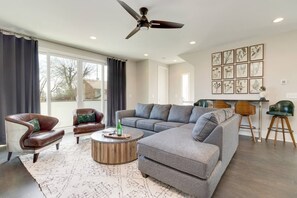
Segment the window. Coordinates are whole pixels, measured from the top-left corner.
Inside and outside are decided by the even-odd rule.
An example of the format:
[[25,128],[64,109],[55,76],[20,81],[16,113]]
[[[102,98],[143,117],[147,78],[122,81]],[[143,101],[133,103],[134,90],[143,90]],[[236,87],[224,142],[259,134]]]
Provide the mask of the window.
[[105,108],[106,104],[106,95],[107,81],[106,77],[107,65],[84,60],[56,55],[46,54],[43,53],[39,55],[40,77],[40,91],[41,113],[57,117],[59,120],[58,126],[63,127],[72,126],[73,118],[73,111],[78,108],[93,108],[106,114]]
[[107,66],[100,64],[87,62],[83,62],[83,70],[82,74],[83,78],[83,106],[86,107],[90,107],[102,112],[106,115],[106,112],[104,107],[106,107],[107,95]]
[[182,74],[182,84],[181,82],[182,88],[182,100],[183,100],[182,102],[184,105],[189,104],[191,104],[190,100],[189,102],[190,96],[190,89],[189,85],[190,87],[190,82],[189,73],[184,73],[186,74]]

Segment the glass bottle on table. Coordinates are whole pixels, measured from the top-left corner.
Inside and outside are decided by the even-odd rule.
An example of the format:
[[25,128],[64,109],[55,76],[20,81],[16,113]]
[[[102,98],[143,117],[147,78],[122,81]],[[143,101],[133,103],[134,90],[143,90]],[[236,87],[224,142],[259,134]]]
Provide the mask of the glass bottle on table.
[[119,119],[117,123],[116,130],[117,130],[117,134],[118,136],[122,136],[123,131],[120,119]]

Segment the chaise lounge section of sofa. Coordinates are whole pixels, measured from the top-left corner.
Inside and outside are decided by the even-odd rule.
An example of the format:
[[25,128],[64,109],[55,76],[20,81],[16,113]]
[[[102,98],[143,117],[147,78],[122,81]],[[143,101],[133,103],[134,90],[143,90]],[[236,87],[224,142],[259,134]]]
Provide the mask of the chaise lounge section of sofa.
[[[211,197],[223,174],[237,149],[238,145],[239,116],[234,113],[233,109],[222,109],[220,110],[208,108],[188,106],[168,105],[138,104],[135,110],[129,110],[121,111],[116,113],[117,118],[122,120],[123,125],[128,129],[132,127],[138,128],[142,130],[146,133],[146,137],[138,141],[138,167],[144,177],[151,176],[184,192],[197,197]],[[155,107],[155,112],[152,111]],[[159,115],[152,115],[152,113]]]

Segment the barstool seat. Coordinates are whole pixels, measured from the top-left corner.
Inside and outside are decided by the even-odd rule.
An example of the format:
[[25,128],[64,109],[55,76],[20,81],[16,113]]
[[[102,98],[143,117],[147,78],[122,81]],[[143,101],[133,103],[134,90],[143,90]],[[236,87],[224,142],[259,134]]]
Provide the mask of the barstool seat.
[[213,108],[230,108],[231,106],[231,105],[222,100],[215,100],[217,101],[213,101]]
[[[282,100],[273,105],[270,105],[269,107],[269,111],[266,113],[273,116],[270,123],[268,130],[267,135],[265,140],[267,141],[268,138],[271,131],[275,131],[275,134],[274,145],[276,145],[277,138],[277,134],[278,132],[282,132],[283,134],[283,140],[285,144],[285,133],[289,133],[291,137],[294,147],[296,147],[296,143],[294,138],[293,131],[291,128],[290,122],[289,121],[288,116],[294,116],[294,105],[291,101],[287,100]],[[281,122],[281,131],[278,131],[279,119]],[[285,128],[284,123],[285,122],[287,126],[287,128]],[[274,123],[276,119],[276,124],[274,127]]]
[[[250,129],[252,136],[253,141],[256,142],[255,136],[253,130],[254,127],[253,126],[251,122],[250,116],[253,115],[255,115],[256,111],[256,107],[255,106],[250,104],[249,102],[245,101],[238,101],[235,105],[235,113],[241,115],[239,127],[242,128]],[[247,119],[249,124],[248,126],[244,125],[241,124],[242,118],[243,117],[247,117]]]

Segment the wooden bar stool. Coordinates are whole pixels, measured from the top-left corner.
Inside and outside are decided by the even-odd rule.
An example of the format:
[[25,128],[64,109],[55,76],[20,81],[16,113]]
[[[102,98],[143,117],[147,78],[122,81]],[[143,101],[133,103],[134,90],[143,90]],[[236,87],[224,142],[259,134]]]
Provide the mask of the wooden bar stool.
[[[283,134],[283,140],[285,144],[285,133],[289,133],[291,137],[294,147],[296,147],[296,143],[294,138],[293,131],[291,128],[290,122],[289,121],[288,116],[294,116],[294,105],[291,101],[287,100],[282,100],[273,105],[270,105],[269,107],[269,111],[266,113],[273,116],[270,123],[268,130],[267,135],[265,140],[267,141],[268,138],[271,131],[275,131],[275,134],[274,145],[276,145],[277,138],[277,134],[278,132],[282,132]],[[279,119],[281,122],[281,131],[278,131]],[[285,122],[288,128],[285,128],[284,124],[284,120]],[[276,119],[276,125],[274,128],[274,122]]]
[[[249,102],[245,101],[238,101],[235,106],[235,113],[241,115],[240,122],[239,121],[240,125],[239,128],[241,128],[250,129],[252,136],[253,141],[256,142],[255,136],[253,130],[254,127],[253,126],[251,122],[250,116],[253,115],[255,115],[256,111],[256,107],[255,106],[250,104]],[[247,117],[247,118],[249,125],[241,125],[242,117]]]
[[231,105],[222,100],[216,100],[214,101],[213,102],[213,108],[230,108],[231,106]]

